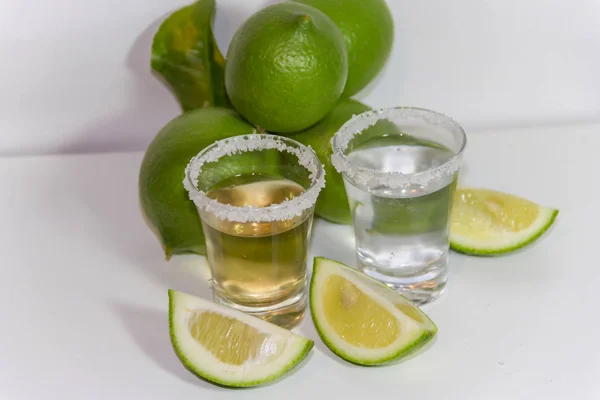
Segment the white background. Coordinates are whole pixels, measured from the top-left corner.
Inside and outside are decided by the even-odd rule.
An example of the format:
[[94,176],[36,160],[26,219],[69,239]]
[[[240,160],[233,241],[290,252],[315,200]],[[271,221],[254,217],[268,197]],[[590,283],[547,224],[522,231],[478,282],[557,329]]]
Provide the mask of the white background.
[[[211,399],[302,400],[325,397],[347,399],[373,397],[373,387],[383,391],[382,398],[469,400],[600,399],[600,323],[596,312],[600,300],[596,221],[600,220],[597,178],[597,151],[600,139],[600,0],[389,0],[397,24],[396,47],[388,69],[364,97],[371,106],[418,105],[448,113],[463,123],[471,135],[461,175],[464,185],[493,187],[561,210],[552,232],[527,250],[504,257],[481,258],[452,254],[450,283],[446,295],[424,308],[440,328],[436,343],[413,360],[385,368],[361,368],[338,360],[320,341],[309,317],[296,331],[317,342],[309,363],[278,384],[243,392],[220,389],[194,378],[177,359],[168,340],[166,288],[175,288],[209,298],[208,285],[197,263],[185,258],[164,263],[159,244],[138,213],[137,181],[142,152],[68,157],[0,158],[0,181],[7,189],[0,198],[0,242],[3,246],[0,310],[6,329],[0,329],[0,399]],[[150,42],[162,18],[188,0],[0,0],[0,155],[61,152],[142,150],[162,125],[180,112],[173,97],[148,71]],[[317,221],[311,253],[354,264],[351,229]],[[218,0],[217,36],[223,51],[238,25],[267,0]]]
[[[371,106],[413,105],[436,109],[457,118],[472,133],[482,128],[600,121],[600,0],[453,0],[388,0],[396,23],[396,39],[393,55],[384,73],[362,97]],[[150,41],[161,20],[173,10],[190,2],[185,0],[97,0],[93,1],[59,0],[0,0],[0,155],[142,150],[162,126],[179,112],[176,102],[164,86],[149,73]],[[216,31],[218,41],[223,52],[236,29],[248,16],[271,1],[263,0],[218,0]]]

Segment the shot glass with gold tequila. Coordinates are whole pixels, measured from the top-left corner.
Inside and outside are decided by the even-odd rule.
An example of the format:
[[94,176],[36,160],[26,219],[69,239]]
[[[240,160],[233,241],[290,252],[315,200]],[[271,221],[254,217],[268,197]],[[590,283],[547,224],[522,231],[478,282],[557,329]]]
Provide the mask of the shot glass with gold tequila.
[[325,184],[323,168],[313,150],[289,138],[263,134],[251,134],[221,140],[206,148],[191,160],[186,169],[184,184],[197,208],[206,239],[208,261],[211,269],[214,301],[232,307],[287,328],[295,326],[303,317],[307,302],[307,256],[315,204],[319,193]]

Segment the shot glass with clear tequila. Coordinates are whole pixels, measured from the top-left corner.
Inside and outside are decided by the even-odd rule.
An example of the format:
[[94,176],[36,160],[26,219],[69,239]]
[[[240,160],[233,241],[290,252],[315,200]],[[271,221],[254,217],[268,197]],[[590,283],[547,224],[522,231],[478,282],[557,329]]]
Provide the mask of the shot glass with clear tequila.
[[340,128],[332,140],[333,151],[332,163],[343,176],[352,214],[359,268],[368,275],[388,285],[417,303],[426,303],[438,297],[446,286],[448,271],[450,216],[461,158],[466,142],[464,130],[453,120],[437,112],[416,108],[401,107],[370,111],[354,117]]
[[324,185],[324,171],[316,155],[311,149],[291,139],[273,135],[253,134],[221,140],[206,148],[191,160],[186,169],[184,185],[198,210],[206,240],[208,261],[211,269],[214,301],[243,311],[287,328],[295,326],[302,318],[306,307],[307,283],[306,263],[315,203],[320,190]]

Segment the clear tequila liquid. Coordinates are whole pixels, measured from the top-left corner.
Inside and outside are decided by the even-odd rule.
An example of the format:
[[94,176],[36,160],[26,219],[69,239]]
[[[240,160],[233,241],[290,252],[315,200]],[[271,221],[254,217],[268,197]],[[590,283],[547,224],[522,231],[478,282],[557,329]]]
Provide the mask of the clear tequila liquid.
[[[306,260],[312,219],[307,214],[287,220],[267,222],[235,222],[219,219],[214,216],[204,216],[202,220],[206,239],[208,259],[213,273],[213,289],[215,300],[256,315],[282,326],[289,327],[293,326],[302,318],[306,303],[305,295],[306,279]],[[207,192],[208,196],[222,203],[241,207],[246,206],[263,207],[273,204],[277,204],[297,196],[304,192],[304,187],[288,179],[257,174],[248,174],[227,179]]]
[[[447,275],[449,221],[453,196],[456,184],[456,176],[449,176],[426,186],[414,185],[400,189],[373,188],[369,191],[357,187],[345,179],[346,188],[353,216],[359,266],[367,274],[406,295],[417,303],[427,302],[440,295],[446,285]],[[371,168],[381,171],[410,174],[441,166],[455,154],[443,146],[427,142],[412,141],[405,144],[367,143],[349,154],[348,159],[353,165]]]

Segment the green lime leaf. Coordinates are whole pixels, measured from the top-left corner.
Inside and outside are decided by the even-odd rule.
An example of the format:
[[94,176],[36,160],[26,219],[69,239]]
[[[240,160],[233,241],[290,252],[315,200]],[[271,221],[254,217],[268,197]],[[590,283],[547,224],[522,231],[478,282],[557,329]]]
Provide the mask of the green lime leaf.
[[213,106],[227,107],[231,108],[224,86],[224,67],[225,61],[217,46],[212,29],[216,6],[215,0],[200,0],[195,3],[177,10],[162,23],[154,37],[152,46],[151,65],[152,69],[166,81],[174,93],[184,111]]

